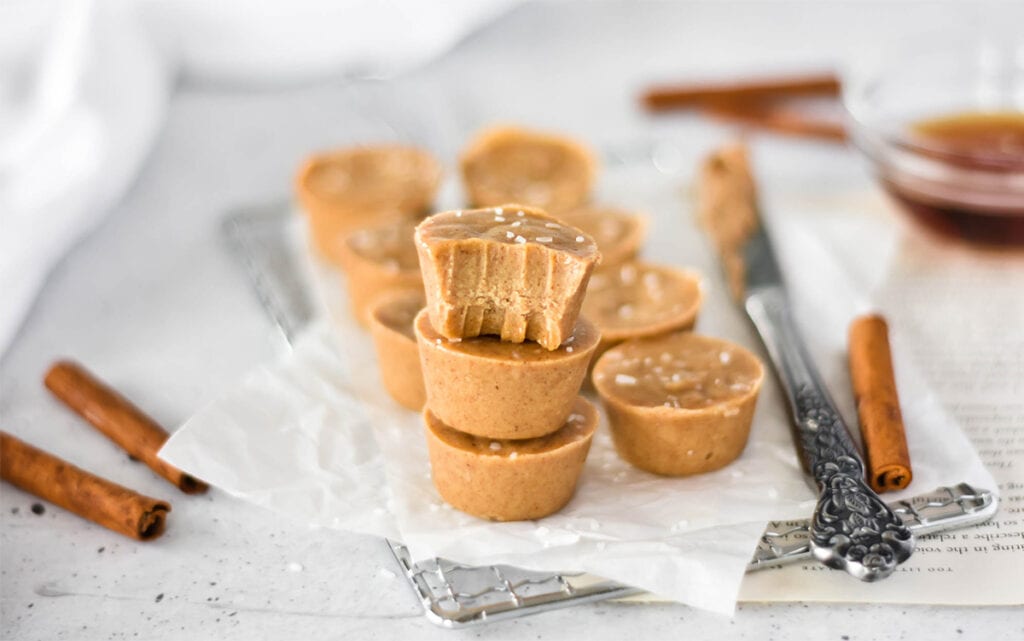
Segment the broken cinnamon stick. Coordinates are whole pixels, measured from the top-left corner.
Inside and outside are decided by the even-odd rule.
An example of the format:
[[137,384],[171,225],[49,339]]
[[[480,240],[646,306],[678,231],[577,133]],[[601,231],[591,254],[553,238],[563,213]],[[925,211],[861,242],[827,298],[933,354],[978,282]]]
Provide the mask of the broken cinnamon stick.
[[867,315],[855,319],[849,329],[849,364],[865,453],[868,483],[877,493],[904,489],[912,480],[912,471],[905,431],[896,388],[886,321],[879,315]]
[[207,484],[165,462],[156,455],[170,435],[151,418],[114,390],[109,387],[78,364],[68,361],[60,361],[52,366],[44,380],[46,387],[59,399],[133,457],[143,462],[155,472],[188,494],[202,493],[208,489]]
[[697,83],[682,85],[653,87],[642,96],[642,100],[647,108],[656,111],[685,107],[703,106],[710,102],[719,102],[726,100],[752,101],[773,100],[798,96],[838,96],[840,89],[839,79],[833,73],[818,73],[798,76],[715,83]]
[[167,502],[144,496],[124,487],[92,474],[35,447],[5,432],[0,431],[0,478],[28,492],[114,531],[141,541],[147,541],[157,538],[164,532],[167,514],[172,508]]

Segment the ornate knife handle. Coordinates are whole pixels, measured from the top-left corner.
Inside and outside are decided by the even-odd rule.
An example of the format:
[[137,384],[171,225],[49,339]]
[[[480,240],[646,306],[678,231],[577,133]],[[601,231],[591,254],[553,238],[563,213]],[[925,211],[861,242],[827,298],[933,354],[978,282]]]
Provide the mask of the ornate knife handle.
[[898,516],[868,487],[864,479],[864,466],[844,423],[806,351],[791,314],[784,292],[778,287],[767,287],[753,292],[746,298],[746,310],[760,334],[788,397],[798,442],[806,469],[819,487],[819,498],[810,526],[810,543],[812,554],[827,566],[844,570],[861,580],[872,581],[885,577],[910,556],[914,546],[913,535]]

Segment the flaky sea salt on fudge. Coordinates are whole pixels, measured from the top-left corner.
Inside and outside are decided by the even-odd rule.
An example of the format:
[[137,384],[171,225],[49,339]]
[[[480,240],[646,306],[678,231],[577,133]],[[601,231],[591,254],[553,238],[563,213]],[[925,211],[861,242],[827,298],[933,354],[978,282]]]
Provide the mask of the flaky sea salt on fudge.
[[499,207],[437,213],[417,225],[415,238],[426,292],[427,308],[434,331],[449,339],[469,338],[482,335],[496,335],[508,342],[536,341],[549,350],[555,350],[572,334],[590,275],[600,256],[594,241],[590,236],[549,216],[543,211],[514,204]]
[[517,202],[543,209],[556,215],[582,205],[588,200],[595,180],[597,163],[593,152],[584,145],[567,137],[513,127],[494,127],[481,133],[473,139],[461,155],[460,164],[466,194],[472,206],[479,207],[493,206],[508,202]]

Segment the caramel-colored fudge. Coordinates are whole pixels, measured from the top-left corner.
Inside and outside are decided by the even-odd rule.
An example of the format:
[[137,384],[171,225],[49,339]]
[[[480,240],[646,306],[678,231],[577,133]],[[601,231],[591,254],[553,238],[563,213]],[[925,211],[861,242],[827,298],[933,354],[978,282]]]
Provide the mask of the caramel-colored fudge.
[[572,334],[556,350],[548,350],[533,342],[519,343],[504,342],[495,337],[480,337],[450,341],[434,330],[425,309],[416,318],[415,325],[427,397],[427,406],[443,422],[453,428],[469,434],[498,439],[521,439],[539,437],[558,430],[570,412],[600,338],[598,330],[583,317],[579,318]]
[[593,381],[606,410],[616,449],[624,459],[639,468],[662,475],[685,476],[719,469],[737,458],[746,444],[764,371],[759,359],[745,349],[723,340],[682,332],[648,339],[633,339],[611,349],[600,358],[594,368]]
[[548,349],[556,350],[569,335],[575,325],[589,277],[600,256],[592,238],[536,209],[510,204],[499,207],[474,210],[442,212],[429,217],[416,227],[416,244],[426,292],[427,306],[434,329],[445,338],[469,338],[482,335],[496,335],[509,342],[536,341]]
[[308,218],[313,244],[324,257],[333,262],[338,260],[338,247],[345,235],[356,229],[379,226],[404,220],[416,221],[428,212],[440,184],[442,172],[440,164],[429,154],[419,149],[392,145],[380,145],[342,149],[313,156],[304,163],[296,178],[297,197]]
[[422,293],[423,283],[414,242],[414,224],[407,222],[402,222],[390,226],[358,230],[347,235],[341,244],[338,255],[347,277],[351,311],[362,326],[370,326],[370,312],[377,298],[384,294],[410,291]]
[[601,256],[601,261],[597,268],[601,271],[613,269],[623,263],[635,259],[646,235],[647,227],[647,219],[643,216],[615,208],[586,206],[559,214],[560,219],[594,238]]
[[461,159],[461,170],[469,202],[476,207],[495,206],[510,202],[516,202],[540,208],[555,214],[578,207],[588,200],[595,179],[596,163],[593,153],[583,145],[565,137],[510,127],[500,127],[487,130],[478,135],[463,152]]
[[568,415],[559,429],[548,436],[514,441],[467,435],[446,425],[428,409],[424,411],[428,448],[434,484],[443,499],[456,508],[480,518],[502,521],[537,519],[557,511],[572,498],[598,422],[598,416],[594,406],[581,397],[577,397]]
[[693,329],[702,301],[699,277],[694,273],[665,266],[640,262],[628,262],[612,270],[601,270],[592,275],[582,307],[583,314],[600,329],[602,337],[596,356],[603,354],[607,349],[628,339],[654,336],[672,331]]
[[370,328],[374,342],[384,387],[395,401],[404,407],[418,411],[423,408],[426,398],[418,348],[413,326],[416,315],[423,309],[426,302],[421,291],[391,293],[380,298],[371,310]]

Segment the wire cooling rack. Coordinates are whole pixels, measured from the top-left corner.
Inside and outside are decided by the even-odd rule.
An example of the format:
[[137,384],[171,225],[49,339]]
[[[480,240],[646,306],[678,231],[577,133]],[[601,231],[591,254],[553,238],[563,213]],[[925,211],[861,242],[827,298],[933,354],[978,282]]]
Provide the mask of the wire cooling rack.
[[[582,573],[536,572],[505,565],[469,566],[438,558],[414,562],[403,543],[386,540],[400,568],[424,606],[426,618],[443,627],[456,628],[518,617],[579,604],[639,594],[642,590]],[[242,267],[262,306],[289,341],[314,316],[314,307],[300,268],[301,260],[290,241],[290,208],[287,202],[240,209],[228,215],[222,229],[229,248]],[[975,525],[986,521],[994,515],[999,504],[993,492],[962,483],[889,504],[916,536]],[[748,572],[809,558],[809,520],[769,522],[748,566]]]
[[[505,565],[469,566],[438,558],[413,563],[405,545],[388,540],[388,544],[409,583],[423,604],[427,618],[438,625],[455,628],[528,615],[584,603],[639,594],[641,590],[581,573],[536,572]],[[916,536],[975,525],[987,521],[996,513],[998,503],[993,493],[962,483],[891,503],[890,507],[898,514]],[[769,522],[747,567],[748,572],[810,558],[809,541],[809,520]]]

